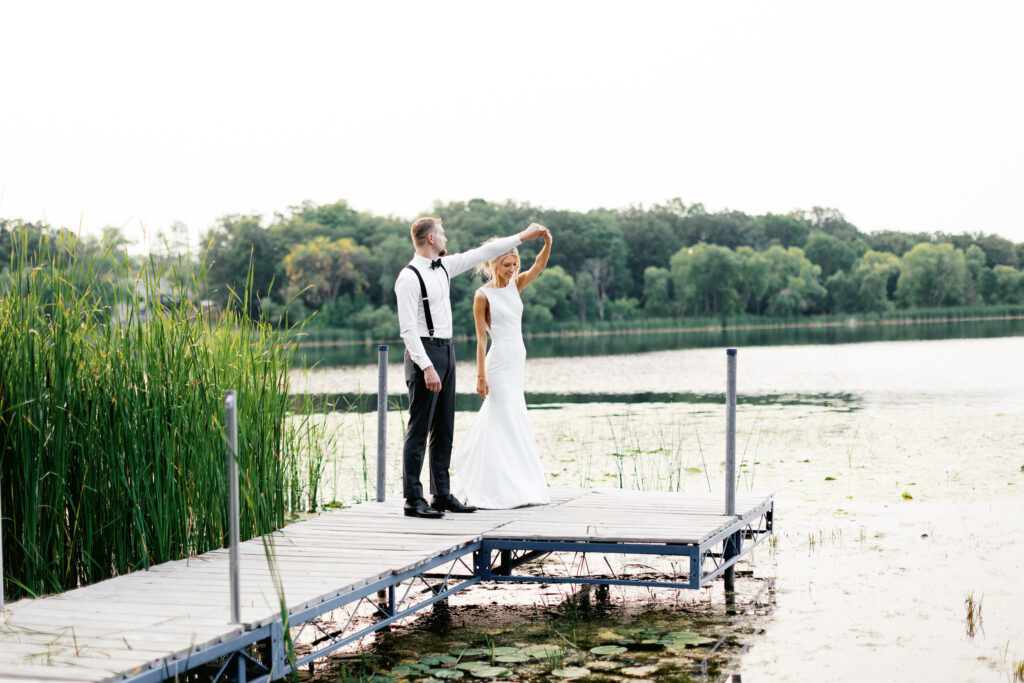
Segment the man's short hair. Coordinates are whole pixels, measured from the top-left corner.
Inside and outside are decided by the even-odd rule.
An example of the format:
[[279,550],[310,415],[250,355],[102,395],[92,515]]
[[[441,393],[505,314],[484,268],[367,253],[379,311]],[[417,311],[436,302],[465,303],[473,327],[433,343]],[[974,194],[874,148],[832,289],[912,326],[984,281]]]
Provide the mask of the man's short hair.
[[440,223],[440,219],[435,217],[421,217],[412,223],[410,231],[414,245],[418,247],[426,243],[428,234],[431,234]]

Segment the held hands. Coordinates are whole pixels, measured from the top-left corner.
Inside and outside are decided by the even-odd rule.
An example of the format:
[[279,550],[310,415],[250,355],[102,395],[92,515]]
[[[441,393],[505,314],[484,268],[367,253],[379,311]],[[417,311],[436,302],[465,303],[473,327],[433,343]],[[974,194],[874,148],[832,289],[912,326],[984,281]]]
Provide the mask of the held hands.
[[537,223],[531,223],[526,229],[519,234],[521,241],[529,241],[549,234],[549,230],[545,227]]
[[441,389],[441,382],[438,374],[433,365],[432,365],[423,370],[425,384],[428,390],[432,392],[439,392]]
[[489,386],[487,381],[484,376],[479,376],[477,382],[476,393],[483,398],[487,397],[489,393]]

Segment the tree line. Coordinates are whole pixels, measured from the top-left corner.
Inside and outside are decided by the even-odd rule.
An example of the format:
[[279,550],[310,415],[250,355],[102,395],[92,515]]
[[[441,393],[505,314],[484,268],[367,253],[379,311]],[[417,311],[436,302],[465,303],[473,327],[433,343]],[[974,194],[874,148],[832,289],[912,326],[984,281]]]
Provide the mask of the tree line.
[[[584,326],[595,322],[748,315],[787,317],[815,314],[882,313],[897,309],[1024,303],[1024,245],[994,234],[884,231],[862,233],[836,209],[819,208],[782,214],[751,215],[737,211],[708,212],[700,203],[687,205],[677,199],[647,208],[597,209],[585,212],[545,209],[514,202],[501,204],[476,200],[436,204],[430,214],[443,218],[451,252],[469,249],[491,237],[512,234],[534,220],[551,228],[555,241],[548,269],[524,293],[524,329],[532,332]],[[287,325],[305,321],[306,329],[351,330],[370,339],[392,338],[398,333],[392,283],[412,254],[408,219],[356,211],[344,201],[322,205],[307,202],[267,219],[258,215],[226,215],[209,229],[195,258],[205,290],[196,294],[225,306],[244,301],[249,316]],[[465,274],[452,280],[453,314],[470,329],[472,295],[480,280]],[[123,238],[114,228],[101,239],[85,240],[82,249],[106,250]],[[0,219],[0,254],[9,253],[15,222]],[[181,225],[165,234],[166,259],[180,250]],[[538,247],[530,242],[519,247],[527,268]],[[28,225],[39,232],[47,226]]]

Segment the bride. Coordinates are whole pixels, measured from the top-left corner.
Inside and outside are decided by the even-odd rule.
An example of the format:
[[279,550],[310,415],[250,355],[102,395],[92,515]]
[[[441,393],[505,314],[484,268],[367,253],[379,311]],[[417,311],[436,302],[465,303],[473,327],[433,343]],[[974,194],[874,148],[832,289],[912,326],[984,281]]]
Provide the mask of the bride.
[[[531,268],[520,274],[520,258],[515,248],[478,267],[488,282],[476,291],[473,308],[476,327],[478,380],[476,392],[484,398],[483,404],[453,454],[452,464],[459,478],[458,497],[467,504],[486,509],[503,509],[550,502],[536,443],[528,417],[523,387],[526,352],[521,330],[523,306],[519,293],[544,270],[549,258],[552,241],[550,231],[545,230],[543,247]],[[491,335],[491,349],[487,351],[487,332]]]

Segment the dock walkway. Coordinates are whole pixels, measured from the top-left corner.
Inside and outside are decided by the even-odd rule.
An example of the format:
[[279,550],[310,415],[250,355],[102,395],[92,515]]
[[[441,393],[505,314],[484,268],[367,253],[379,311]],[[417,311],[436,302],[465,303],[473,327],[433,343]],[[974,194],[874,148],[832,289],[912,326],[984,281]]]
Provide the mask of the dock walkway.
[[[437,520],[404,517],[401,502],[365,503],[293,524],[267,537],[272,561],[262,538],[241,543],[241,624],[230,624],[229,557],[226,549],[161,565],[57,595],[11,603],[0,620],[0,680],[34,682],[127,680],[162,681],[230,655],[247,663],[235,677],[256,681],[275,680],[290,671],[285,653],[283,612],[288,614],[288,629],[318,628],[320,647],[298,659],[297,667],[480,581],[533,581],[701,588],[772,533],[773,497],[768,495],[737,496],[735,516],[725,516],[721,496],[605,490],[553,490],[550,505],[456,515]],[[655,581],[619,577],[515,575],[516,568],[551,552],[645,554],[688,557],[686,575]],[[326,631],[315,618],[343,608],[351,613],[343,628]],[[241,652],[259,643],[269,655],[259,663]],[[359,608],[374,610],[373,619],[355,618]]]

